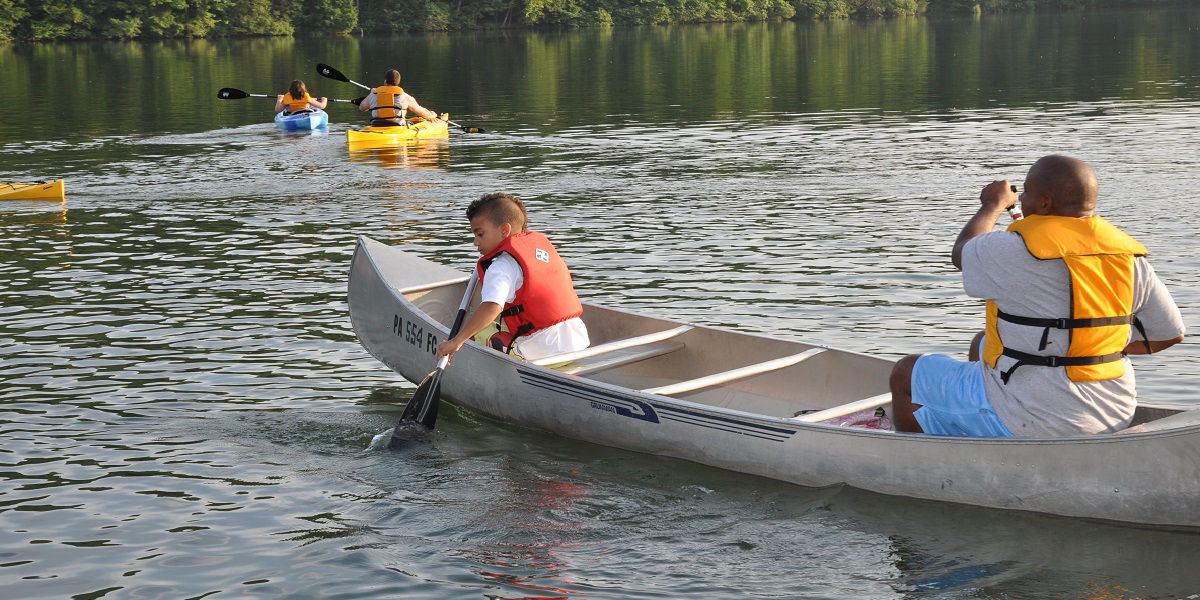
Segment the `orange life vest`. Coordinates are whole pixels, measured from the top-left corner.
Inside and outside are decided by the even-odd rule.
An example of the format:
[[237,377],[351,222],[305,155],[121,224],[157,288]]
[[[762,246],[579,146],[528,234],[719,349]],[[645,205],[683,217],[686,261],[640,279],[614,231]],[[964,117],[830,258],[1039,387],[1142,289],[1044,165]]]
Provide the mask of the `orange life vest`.
[[514,339],[582,315],[582,306],[573,288],[572,280],[567,266],[548,239],[539,232],[523,232],[506,238],[496,249],[479,259],[477,266],[478,274],[481,285],[486,270],[496,256],[503,252],[513,256],[523,272],[523,284],[515,293],[514,301],[505,305],[500,316],[512,338],[506,340],[510,351]]
[[403,88],[399,86],[390,86],[386,85],[371,89],[376,95],[376,106],[371,109],[371,113],[374,118],[383,119],[397,119],[403,117],[403,112],[400,106],[401,96],[404,92]]
[[288,92],[283,95],[283,102],[285,105],[285,114],[288,114],[304,110],[309,108],[309,104],[314,100],[307,92],[301,100],[295,100],[289,91]]
[[[1145,333],[1132,313],[1134,278],[1134,258],[1148,253],[1144,246],[1099,216],[1081,218],[1041,215],[1031,215],[1009,225],[1008,231],[1018,233],[1031,254],[1041,260],[1064,260],[1070,274],[1071,316],[1063,318],[1031,317],[1012,315],[999,310],[994,301],[988,300],[983,360],[994,369],[1000,356],[1014,358],[1017,362],[1000,376],[1005,383],[1018,367],[1025,365],[1065,367],[1068,378],[1075,383],[1119,378],[1125,374],[1123,350],[1128,342],[1130,323]],[[1070,341],[1066,356],[1047,356],[1028,353],[1004,346],[997,328],[998,319],[1028,326],[1045,328],[1038,351],[1044,351],[1051,328],[1070,330]]]

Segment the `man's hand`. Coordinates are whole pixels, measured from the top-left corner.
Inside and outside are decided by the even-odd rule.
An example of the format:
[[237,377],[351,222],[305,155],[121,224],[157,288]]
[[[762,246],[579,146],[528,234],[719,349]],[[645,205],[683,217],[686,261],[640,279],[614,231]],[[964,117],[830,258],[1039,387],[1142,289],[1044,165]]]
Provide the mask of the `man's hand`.
[[968,242],[975,237],[990,232],[1006,209],[1014,206],[1018,198],[1017,194],[1013,192],[1007,180],[997,180],[986,186],[980,194],[981,207],[963,228],[955,242],[952,252],[952,264],[958,269],[962,269],[962,255],[963,249]]
[[1003,211],[1011,208],[1015,206],[1019,198],[1007,180],[997,180],[986,186],[981,192],[980,197],[980,201],[983,208],[999,211]]

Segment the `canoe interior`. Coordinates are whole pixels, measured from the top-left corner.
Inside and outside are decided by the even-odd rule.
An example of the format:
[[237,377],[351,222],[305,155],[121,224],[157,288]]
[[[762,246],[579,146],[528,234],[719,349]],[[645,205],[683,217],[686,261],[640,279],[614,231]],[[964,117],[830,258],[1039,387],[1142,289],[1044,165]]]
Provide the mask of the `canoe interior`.
[[[782,418],[793,417],[801,413],[829,409],[889,392],[888,378],[894,361],[841,350],[828,349],[797,364],[706,388],[670,395],[690,402]],[[632,389],[647,389],[695,379],[796,354],[817,347],[809,344],[702,327],[697,327],[639,351],[647,356],[579,375],[590,379]],[[583,317],[593,346],[673,329],[682,325],[676,322],[585,304]],[[404,294],[422,312],[449,328],[466,285],[465,280]],[[1128,433],[1158,428],[1159,420],[1186,412],[1179,409],[1140,405]],[[587,360],[549,366],[568,373],[578,365],[598,364]],[[478,291],[471,305],[478,306]],[[1161,422],[1164,427],[1176,418]]]
[[[777,417],[792,417],[803,411],[822,410],[886,393],[893,361],[850,352],[828,349],[797,364],[702,389],[669,394],[676,399]],[[813,345],[703,327],[696,327],[659,344],[660,353],[627,363],[588,372],[583,377],[632,389],[646,389],[691,380],[794,355],[815,348]],[[677,328],[681,323],[586,304],[582,318],[587,326],[593,346]],[[449,327],[465,289],[465,282],[459,282],[405,294],[406,298],[430,317]],[[578,364],[569,362],[550,367],[567,372]],[[477,294],[472,306],[480,302]]]

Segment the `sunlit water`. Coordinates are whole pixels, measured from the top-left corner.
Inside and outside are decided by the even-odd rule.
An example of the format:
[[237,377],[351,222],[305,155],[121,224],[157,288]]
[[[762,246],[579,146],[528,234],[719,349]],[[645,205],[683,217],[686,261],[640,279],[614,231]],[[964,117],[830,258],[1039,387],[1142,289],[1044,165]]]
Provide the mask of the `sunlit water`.
[[[405,75],[423,103],[493,132],[386,151],[347,152],[343,131],[355,123],[352,109],[331,107],[331,127],[311,134],[283,134],[269,125],[269,106],[219,102],[208,92],[160,115],[153,80],[110,92],[103,103],[147,111],[74,130],[23,101],[0,129],[0,180],[65,177],[68,203],[11,202],[0,209],[0,580],[6,598],[390,597],[775,598],[1178,598],[1200,593],[1200,542],[1193,536],[885,497],[844,489],[812,489],[556,438],[445,408],[431,440],[397,454],[367,447],[394,423],[413,388],[366,354],[350,331],[344,289],[355,236],[368,235],[465,269],[475,257],[462,211],[479,194],[503,189],[525,197],[533,226],[557,241],[584,300],[639,312],[890,356],[930,350],[963,354],[982,318],[979,303],[964,296],[948,254],[983,185],[995,178],[1020,179],[1033,159],[1062,151],[1092,162],[1102,182],[1102,213],[1145,243],[1193,330],[1200,310],[1193,210],[1200,168],[1200,47],[1191,10],[1143,45],[1168,44],[1181,28],[1195,37],[1176,63],[1139,66],[1105,57],[1113,78],[1069,79],[986,92],[993,74],[955,78],[958,68],[934,67],[924,88],[911,83],[915,64],[876,64],[870,51],[837,69],[791,69],[755,54],[737,61],[739,87],[719,98],[681,93],[682,71],[717,80],[725,48],[779,47],[782,39],[867,49],[883,34],[907,31],[901,50],[961,29],[961,54],[979,52],[970,21],[620,30],[614,33],[512,34],[489,46],[474,36],[314,41],[276,52],[303,74],[326,54],[375,64],[398,48],[457,66],[444,83],[415,67]],[[97,78],[158,57],[208,86],[261,87],[295,75],[234,68],[267,42],[253,40],[182,46],[61,45],[0,49],[10,73],[56,73],[67,59],[97,64]],[[1143,402],[1195,406],[1194,343],[1136,362]],[[1062,15],[1000,22],[1028,36],[1081,17]],[[608,60],[628,65],[628,79],[594,81]],[[356,88],[310,77],[309,86],[349,98]],[[1025,56],[1008,69],[1038,74],[1046,57]],[[492,81],[487,95],[451,87]],[[1086,15],[1112,27],[1133,17]],[[883,78],[870,86],[843,82],[858,76]],[[514,64],[501,74],[470,66],[502,64]],[[627,94],[597,94],[604,81]]]

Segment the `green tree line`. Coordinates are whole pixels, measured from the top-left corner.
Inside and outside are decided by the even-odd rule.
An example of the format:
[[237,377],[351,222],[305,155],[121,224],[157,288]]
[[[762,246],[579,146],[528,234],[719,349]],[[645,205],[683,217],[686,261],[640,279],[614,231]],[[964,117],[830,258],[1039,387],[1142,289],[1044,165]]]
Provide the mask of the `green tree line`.
[[943,12],[1004,12],[1120,5],[1158,5],[1187,0],[51,0],[0,0],[0,41],[27,41],[89,39],[144,39],[249,36],[285,36],[300,32],[320,34],[370,32],[435,31],[519,27],[588,27],[621,25],[756,21],[792,19],[869,18]]

